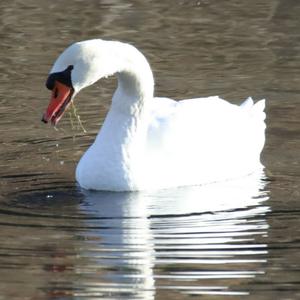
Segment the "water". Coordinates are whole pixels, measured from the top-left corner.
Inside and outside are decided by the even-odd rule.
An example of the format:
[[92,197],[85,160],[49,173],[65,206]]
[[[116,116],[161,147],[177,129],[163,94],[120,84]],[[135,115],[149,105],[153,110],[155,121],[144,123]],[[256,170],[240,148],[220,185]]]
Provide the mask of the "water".
[[[193,297],[204,299],[300,299],[300,245],[299,240],[300,190],[299,143],[300,45],[300,4],[298,0],[206,1],[63,1],[55,2],[31,0],[25,1],[1,1],[0,101],[1,160],[0,183],[0,299],[189,299]],[[249,96],[267,99],[267,141],[262,158],[267,170],[267,179],[256,177],[230,183],[149,193],[86,193],[76,186],[74,175],[75,164],[96,135],[109,106],[111,94],[115,87],[115,80],[108,79],[79,93],[76,104],[87,132],[71,127],[68,113],[61,121],[57,131],[41,123],[41,116],[48,103],[49,91],[44,88],[45,78],[55,58],[71,42],[96,37],[101,37],[131,42],[141,49],[150,61],[156,80],[156,94],[177,99],[200,96],[217,95],[236,103]]]

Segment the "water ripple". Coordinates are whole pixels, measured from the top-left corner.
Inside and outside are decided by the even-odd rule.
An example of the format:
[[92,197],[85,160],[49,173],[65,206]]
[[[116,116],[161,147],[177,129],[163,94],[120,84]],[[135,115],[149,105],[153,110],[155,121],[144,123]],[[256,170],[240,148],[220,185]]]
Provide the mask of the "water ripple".
[[[14,270],[22,266],[24,275],[31,276],[45,293],[57,295],[72,295],[76,297],[100,297],[127,299],[153,299],[157,290],[165,291],[172,289],[184,294],[195,295],[246,295],[248,290],[235,290],[233,279],[246,282],[251,278],[264,274],[268,247],[263,241],[268,234],[268,225],[265,218],[270,209],[266,204],[268,196],[263,190],[264,184],[258,176],[235,182],[149,193],[126,193],[88,192],[64,183],[60,189],[38,189],[33,192],[32,185],[16,192],[6,195],[0,203],[1,226],[7,239],[0,245],[0,270]],[[20,182],[28,182],[35,178],[43,179],[54,175],[33,173],[16,176],[7,176],[7,179]],[[58,281],[54,285],[43,283],[42,278],[53,272],[57,274]],[[77,281],[75,290],[64,281],[65,276],[71,282]],[[22,232],[28,232],[29,228],[32,235],[21,237]],[[19,279],[26,282],[26,277]]]

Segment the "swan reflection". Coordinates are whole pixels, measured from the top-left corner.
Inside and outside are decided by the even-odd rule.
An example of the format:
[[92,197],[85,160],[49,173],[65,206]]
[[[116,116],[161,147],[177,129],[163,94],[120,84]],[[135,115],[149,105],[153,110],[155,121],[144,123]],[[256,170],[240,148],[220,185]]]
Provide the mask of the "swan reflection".
[[90,285],[87,294],[97,296],[109,293],[114,297],[128,299],[138,298],[145,299],[154,299],[155,292],[172,289],[189,294],[248,294],[247,288],[240,288],[251,278],[264,273],[264,265],[266,261],[267,247],[265,243],[268,227],[265,216],[269,209],[265,202],[268,198],[260,173],[240,180],[202,186],[153,192],[133,193],[84,192],[85,200],[80,208],[90,217],[86,220],[89,239],[89,246],[83,251],[82,255],[91,259],[97,268],[102,270],[100,278]]

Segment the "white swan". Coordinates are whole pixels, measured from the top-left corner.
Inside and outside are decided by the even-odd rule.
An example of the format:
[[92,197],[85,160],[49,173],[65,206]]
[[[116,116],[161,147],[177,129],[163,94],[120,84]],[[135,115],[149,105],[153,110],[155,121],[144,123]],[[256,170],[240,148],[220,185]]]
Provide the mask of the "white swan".
[[240,106],[230,104],[217,96],[179,101],[154,97],[154,80],[149,64],[143,55],[134,47],[125,43],[96,39],[76,43],[67,48],[57,59],[51,71],[46,84],[52,92],[52,98],[43,118],[44,122],[57,123],[70,102],[81,89],[94,83],[101,78],[116,74],[118,79],[118,86],[113,96],[111,106],[104,123],[94,142],[81,159],[76,170],[76,179],[83,188],[96,190],[129,191],[166,188],[190,185],[196,185],[236,178],[252,173],[261,168],[260,156],[265,140],[265,126],[264,99],[254,104],[250,97]]

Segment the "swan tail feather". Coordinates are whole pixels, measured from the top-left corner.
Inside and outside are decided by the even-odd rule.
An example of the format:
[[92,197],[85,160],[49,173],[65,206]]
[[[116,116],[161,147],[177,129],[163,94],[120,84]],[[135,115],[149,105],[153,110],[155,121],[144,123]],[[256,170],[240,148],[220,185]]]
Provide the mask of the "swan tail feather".
[[249,109],[253,107],[254,103],[253,99],[250,97],[249,97],[239,106],[244,109]]
[[265,120],[266,115],[264,111],[265,109],[265,99],[260,100],[255,103],[251,97],[248,97],[240,106],[241,108],[250,112],[252,116],[256,119],[263,120]]
[[265,120],[266,116],[265,111],[264,113],[265,107],[265,99],[263,99],[259,101],[254,104],[251,110],[251,111],[253,115],[254,116],[260,119],[261,120]]

